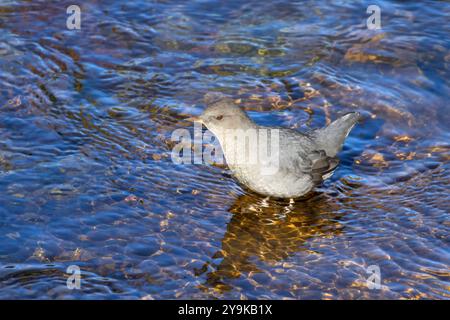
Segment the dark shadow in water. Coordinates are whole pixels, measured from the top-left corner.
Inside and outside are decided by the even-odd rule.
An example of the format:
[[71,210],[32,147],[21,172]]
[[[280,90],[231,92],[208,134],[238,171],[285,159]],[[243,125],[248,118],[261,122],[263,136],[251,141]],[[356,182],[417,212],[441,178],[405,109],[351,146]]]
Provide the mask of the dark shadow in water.
[[[203,289],[212,288],[221,291],[227,291],[233,289],[228,281],[244,276],[250,272],[261,272],[257,267],[262,263],[272,263],[282,261],[302,250],[306,250],[305,242],[314,237],[337,236],[342,232],[343,226],[338,221],[342,215],[337,214],[339,205],[333,198],[326,194],[314,193],[310,198],[290,204],[289,201],[277,200],[266,200],[253,194],[246,194],[237,198],[235,203],[229,209],[233,216],[228,224],[226,232],[222,240],[222,249],[214,254],[213,259],[222,259],[218,265],[210,264],[213,270],[206,274],[207,279]],[[198,276],[208,271],[208,264],[196,271]]]

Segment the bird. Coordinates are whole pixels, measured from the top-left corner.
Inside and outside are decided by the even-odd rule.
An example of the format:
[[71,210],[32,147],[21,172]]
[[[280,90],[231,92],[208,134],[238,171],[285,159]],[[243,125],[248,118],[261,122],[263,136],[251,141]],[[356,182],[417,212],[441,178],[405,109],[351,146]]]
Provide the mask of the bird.
[[[211,92],[203,96],[206,108],[200,116],[194,116],[185,120],[200,122],[217,138],[228,166],[234,176],[240,184],[261,195],[268,197],[289,199],[293,201],[310,193],[313,189],[331,176],[339,163],[338,153],[342,150],[344,141],[360,118],[360,114],[356,112],[350,112],[333,121],[327,126],[306,132],[302,132],[289,128],[257,125],[244,110],[240,108],[230,96],[220,93]],[[265,153],[260,150],[271,150]],[[266,134],[265,139],[261,132]]]

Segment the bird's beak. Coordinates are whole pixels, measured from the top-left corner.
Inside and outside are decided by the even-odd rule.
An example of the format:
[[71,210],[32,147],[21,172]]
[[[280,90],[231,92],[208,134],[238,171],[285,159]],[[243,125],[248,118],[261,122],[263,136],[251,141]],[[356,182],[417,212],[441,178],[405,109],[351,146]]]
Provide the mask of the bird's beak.
[[186,119],[185,120],[193,122],[196,122],[203,123],[201,118],[197,116],[192,116],[194,117],[190,117]]

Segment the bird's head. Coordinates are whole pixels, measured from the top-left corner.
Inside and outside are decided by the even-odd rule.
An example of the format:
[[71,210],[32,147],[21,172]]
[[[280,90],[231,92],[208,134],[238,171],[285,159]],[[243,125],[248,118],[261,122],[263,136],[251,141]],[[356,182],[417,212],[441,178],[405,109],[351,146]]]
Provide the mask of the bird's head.
[[206,126],[210,131],[216,135],[220,135],[220,133],[227,129],[246,129],[253,128],[255,125],[251,119],[247,115],[231,98],[219,93],[209,93],[205,95],[204,100],[206,107],[207,107],[201,115],[197,117],[192,117],[187,120],[200,122]]

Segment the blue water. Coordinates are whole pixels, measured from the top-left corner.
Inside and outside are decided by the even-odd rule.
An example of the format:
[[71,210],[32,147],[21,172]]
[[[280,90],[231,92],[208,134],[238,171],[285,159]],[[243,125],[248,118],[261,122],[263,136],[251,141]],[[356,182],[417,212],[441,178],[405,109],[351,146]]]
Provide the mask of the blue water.
[[[81,4],[81,30],[68,30],[66,25],[68,1],[4,1],[0,6],[0,232],[0,298],[64,299],[71,298],[192,299],[196,298],[267,299],[446,299],[450,298],[449,201],[450,46],[449,3],[444,1],[376,1],[381,10],[381,30],[369,30],[366,25],[368,1],[202,1],[133,1],[108,4],[96,0]],[[273,200],[266,201],[238,186],[226,166],[173,164],[171,133],[178,128],[193,128],[184,118],[203,111],[202,96],[214,90],[231,95],[258,123],[306,130],[320,126],[349,111],[360,111],[364,119],[353,130],[340,154],[341,164],[336,173],[307,200],[290,204]],[[80,290],[67,289],[67,266],[78,265],[82,275]],[[380,267],[381,288],[370,290],[366,283],[373,265]]]

